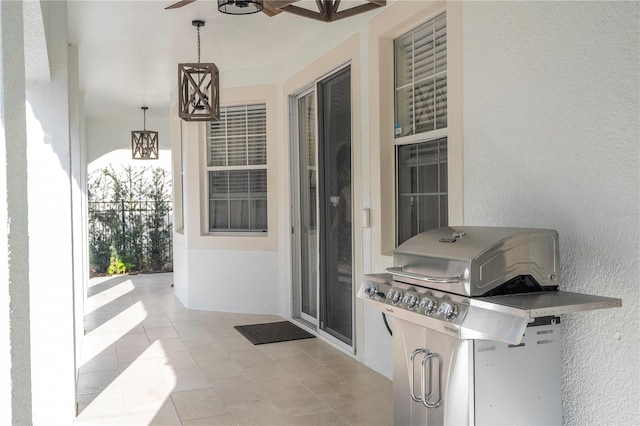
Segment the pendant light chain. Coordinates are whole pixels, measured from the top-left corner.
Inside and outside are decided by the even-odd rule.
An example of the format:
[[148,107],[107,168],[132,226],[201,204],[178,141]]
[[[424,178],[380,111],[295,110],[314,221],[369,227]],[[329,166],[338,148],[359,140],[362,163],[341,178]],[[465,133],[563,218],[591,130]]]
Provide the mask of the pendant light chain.
[[197,53],[198,63],[200,63],[200,26],[197,26]]
[[143,130],[146,131],[146,110],[149,108],[146,106],[141,107],[141,108],[143,111]]

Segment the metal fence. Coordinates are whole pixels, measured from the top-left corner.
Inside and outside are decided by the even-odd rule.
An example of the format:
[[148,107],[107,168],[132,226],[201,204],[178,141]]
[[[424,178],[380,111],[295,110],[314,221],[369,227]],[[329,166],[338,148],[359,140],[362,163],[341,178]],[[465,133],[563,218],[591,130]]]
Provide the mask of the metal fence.
[[147,200],[143,201],[123,201],[117,202],[89,202],[88,206],[89,214],[89,239],[92,268],[95,272],[106,272],[113,247],[121,258],[130,264],[129,268],[138,271],[172,271],[172,203],[168,201]]

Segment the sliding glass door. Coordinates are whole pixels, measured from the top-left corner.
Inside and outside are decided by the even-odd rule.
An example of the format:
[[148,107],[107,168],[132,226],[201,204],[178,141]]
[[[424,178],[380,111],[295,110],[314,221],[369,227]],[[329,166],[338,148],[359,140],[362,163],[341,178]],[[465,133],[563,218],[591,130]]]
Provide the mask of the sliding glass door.
[[352,341],[352,307],[353,303],[352,260],[352,208],[351,149],[351,111],[350,88],[350,69],[346,68],[318,83],[318,148],[320,189],[319,193],[320,215],[320,281],[321,291],[320,300],[321,320],[320,327],[328,333],[350,345]]
[[351,347],[353,340],[353,314],[352,197],[350,68],[346,67],[319,81],[309,90],[292,97],[293,116],[292,141],[293,164],[292,169],[292,215],[294,219],[293,238],[294,315],[314,325],[321,331]]

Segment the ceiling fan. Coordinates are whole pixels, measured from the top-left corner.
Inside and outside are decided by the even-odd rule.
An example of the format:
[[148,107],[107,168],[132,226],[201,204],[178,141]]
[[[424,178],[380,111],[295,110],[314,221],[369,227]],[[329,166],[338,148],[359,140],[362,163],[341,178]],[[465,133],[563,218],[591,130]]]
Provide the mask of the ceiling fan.
[[[298,0],[265,0],[261,1],[251,0],[218,0],[220,10],[225,13],[235,13],[231,12],[224,12],[223,6],[231,6],[237,11],[252,5],[253,9],[250,13],[261,11],[270,17],[278,14],[282,11],[325,22],[330,22],[349,17],[375,9],[386,5],[386,0],[365,0],[368,2],[343,10],[339,10],[341,0],[315,0],[317,11],[294,5]],[[182,7],[191,4],[197,0],[182,0],[165,8],[166,9],[173,9]],[[256,3],[261,3],[262,9],[255,6]],[[245,14],[248,12],[237,12],[234,14]]]

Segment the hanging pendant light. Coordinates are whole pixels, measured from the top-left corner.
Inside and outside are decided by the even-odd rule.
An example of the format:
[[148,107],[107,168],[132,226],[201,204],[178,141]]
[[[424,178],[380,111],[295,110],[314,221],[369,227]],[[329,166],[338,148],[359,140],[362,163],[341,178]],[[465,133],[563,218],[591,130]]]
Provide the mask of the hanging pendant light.
[[144,106],[140,108],[143,110],[144,118],[143,131],[131,131],[132,153],[132,158],[145,160],[152,159],[158,159],[159,155],[158,132],[156,131],[150,131],[146,130],[146,111],[148,107]]
[[256,13],[262,11],[264,7],[263,4],[263,0],[218,0],[218,7],[219,11],[226,14],[237,15],[243,15]]
[[218,121],[220,112],[219,101],[219,72],[217,66],[213,63],[200,63],[200,29],[205,23],[200,20],[193,20],[192,25],[197,27],[197,49],[198,63],[192,63],[178,64],[179,81],[178,85],[179,89],[179,117],[186,121]]
[[218,10],[223,13],[230,15],[248,15],[252,13],[256,13],[261,12],[264,7],[261,0],[218,0]]

